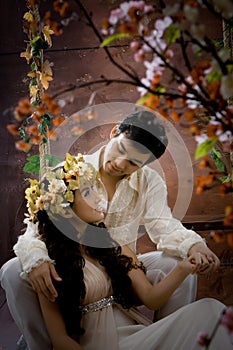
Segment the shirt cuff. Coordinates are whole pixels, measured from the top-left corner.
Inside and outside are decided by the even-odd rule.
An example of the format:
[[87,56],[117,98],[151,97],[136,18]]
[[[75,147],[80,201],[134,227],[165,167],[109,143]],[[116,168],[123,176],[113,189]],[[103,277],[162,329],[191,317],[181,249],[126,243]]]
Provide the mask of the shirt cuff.
[[195,237],[194,239],[194,237],[185,239],[180,245],[179,248],[180,253],[180,257],[183,259],[187,258],[189,250],[194,244],[199,243],[203,243],[206,247],[206,243],[204,239],[199,236]]

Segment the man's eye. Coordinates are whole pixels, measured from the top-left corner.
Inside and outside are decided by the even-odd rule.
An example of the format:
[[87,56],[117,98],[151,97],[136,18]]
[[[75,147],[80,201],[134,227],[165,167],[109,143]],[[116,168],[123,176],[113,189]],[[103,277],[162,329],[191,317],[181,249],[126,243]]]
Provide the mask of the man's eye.
[[125,154],[125,152],[122,148],[121,150],[118,146],[118,152],[121,154]]
[[130,160],[129,159],[129,163],[133,166],[137,166],[137,164]]

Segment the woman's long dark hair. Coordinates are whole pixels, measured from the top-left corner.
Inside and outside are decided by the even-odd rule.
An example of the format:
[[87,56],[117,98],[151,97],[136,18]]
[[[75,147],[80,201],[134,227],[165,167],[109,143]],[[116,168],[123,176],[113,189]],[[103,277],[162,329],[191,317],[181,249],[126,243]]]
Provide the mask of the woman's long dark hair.
[[[38,213],[39,225],[39,230],[42,239],[46,244],[50,258],[55,261],[57,271],[63,282],[54,282],[58,295],[57,301],[66,325],[67,331],[70,336],[77,340],[84,331],[81,327],[81,322],[82,314],[79,307],[85,296],[85,288],[83,270],[85,262],[80,250],[81,246],[80,243],[76,242],[69,238],[59,230],[49,218],[45,210]],[[133,267],[131,258],[121,254],[121,248],[110,236],[106,228],[98,229],[94,226],[88,225],[83,237],[82,246],[85,245],[85,253],[98,261],[105,269],[111,279],[114,296],[117,298],[119,303],[125,308],[129,308],[135,304],[131,280],[127,274]],[[67,220],[66,225],[70,232],[73,230],[75,236],[75,229]]]

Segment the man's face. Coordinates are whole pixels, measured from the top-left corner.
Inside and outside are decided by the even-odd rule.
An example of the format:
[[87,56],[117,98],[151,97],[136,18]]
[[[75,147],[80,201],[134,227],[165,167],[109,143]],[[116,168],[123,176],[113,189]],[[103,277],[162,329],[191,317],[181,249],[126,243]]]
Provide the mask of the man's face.
[[103,167],[105,171],[110,175],[120,177],[131,174],[139,168],[143,166],[148,159],[150,158],[151,154],[150,152],[144,154],[139,151],[136,147],[136,142],[132,140],[126,138],[124,132],[118,136],[111,139],[107,145],[104,152]]

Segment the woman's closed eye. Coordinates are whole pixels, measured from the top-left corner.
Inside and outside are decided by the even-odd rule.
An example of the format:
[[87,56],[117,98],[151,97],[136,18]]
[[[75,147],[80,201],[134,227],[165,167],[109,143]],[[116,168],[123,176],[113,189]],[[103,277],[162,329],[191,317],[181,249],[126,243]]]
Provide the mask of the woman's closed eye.
[[90,187],[83,188],[81,191],[81,195],[85,198],[88,198],[86,197],[90,196],[91,192],[92,190],[93,192],[94,186],[88,186]]

